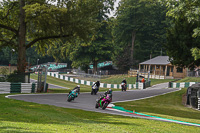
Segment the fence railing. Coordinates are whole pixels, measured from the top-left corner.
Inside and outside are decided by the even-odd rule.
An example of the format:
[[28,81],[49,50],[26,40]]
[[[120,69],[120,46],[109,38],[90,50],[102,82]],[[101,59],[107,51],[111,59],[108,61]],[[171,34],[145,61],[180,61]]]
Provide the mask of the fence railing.
[[[77,83],[79,84],[88,85],[90,86],[94,84],[96,82],[92,82],[94,81],[83,79],[85,80],[78,79],[77,77],[73,77],[73,78],[69,76],[61,75],[57,73],[54,73],[48,72],[47,75],[57,78],[68,81]],[[129,89],[135,88],[138,89],[145,89],[145,84],[147,88],[148,87],[150,86],[150,82],[146,84],[144,83],[136,82],[136,84],[127,84],[127,87],[129,87]],[[121,84],[114,84],[100,83],[100,87],[103,88],[110,88],[121,89]]]
[[187,77],[200,77],[200,71],[199,70],[197,71],[187,71]]

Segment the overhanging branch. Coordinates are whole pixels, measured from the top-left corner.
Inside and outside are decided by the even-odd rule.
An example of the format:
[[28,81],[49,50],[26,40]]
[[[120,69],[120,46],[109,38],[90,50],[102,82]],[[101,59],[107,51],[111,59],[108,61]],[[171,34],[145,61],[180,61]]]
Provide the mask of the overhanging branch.
[[42,37],[35,39],[32,41],[27,45],[26,44],[26,49],[27,49],[37,42],[40,41],[50,39],[55,39],[60,38],[69,37],[73,35],[62,35],[60,36],[50,36]]
[[19,32],[15,29],[11,27],[1,24],[0,23],[0,28],[6,29],[11,31],[15,33],[16,34]]

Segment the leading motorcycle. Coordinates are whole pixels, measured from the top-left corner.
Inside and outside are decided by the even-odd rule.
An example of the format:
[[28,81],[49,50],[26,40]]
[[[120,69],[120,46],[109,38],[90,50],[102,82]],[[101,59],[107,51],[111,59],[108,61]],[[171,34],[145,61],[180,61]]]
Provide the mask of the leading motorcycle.
[[78,92],[76,90],[72,90],[68,96],[68,97],[67,101],[69,102],[73,100],[78,96]]

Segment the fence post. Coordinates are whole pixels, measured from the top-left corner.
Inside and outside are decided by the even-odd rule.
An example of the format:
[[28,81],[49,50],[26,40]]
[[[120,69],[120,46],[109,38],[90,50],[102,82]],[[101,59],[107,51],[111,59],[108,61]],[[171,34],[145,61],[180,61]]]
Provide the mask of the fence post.
[[32,83],[31,93],[35,93],[35,83]]

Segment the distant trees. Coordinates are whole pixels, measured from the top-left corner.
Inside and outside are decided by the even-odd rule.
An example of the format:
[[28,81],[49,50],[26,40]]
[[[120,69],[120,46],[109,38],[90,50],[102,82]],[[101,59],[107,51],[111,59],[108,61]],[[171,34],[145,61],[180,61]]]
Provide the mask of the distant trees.
[[87,71],[89,68],[89,64],[93,64],[94,68],[93,66],[94,74],[97,70],[97,64],[101,62],[111,60],[112,54],[113,54],[112,31],[111,27],[112,23],[108,17],[109,11],[113,9],[113,1],[109,0],[102,0],[102,3],[98,9],[98,11],[95,15],[96,21],[96,27],[93,29],[96,31],[91,34],[89,34],[89,38],[87,41],[83,41],[79,38],[75,38],[69,42],[67,42],[63,40],[65,42],[64,45],[60,45],[60,43],[56,43],[53,47],[53,44],[48,51],[49,54],[53,53],[54,54],[58,56],[54,58],[65,58],[65,57],[69,58],[72,62],[72,66],[76,68],[80,67],[84,70]]
[[140,61],[142,61],[150,58],[150,54],[152,54],[152,56],[159,55],[160,55],[161,48],[162,49],[165,42],[165,35],[164,37],[166,25],[165,22],[166,7],[158,2],[157,0],[156,1],[148,0],[121,0],[120,5],[118,9],[116,18],[114,36],[115,34],[115,45],[117,48],[115,52],[115,62],[118,66],[119,68],[123,69],[127,69],[134,66],[135,65]]

